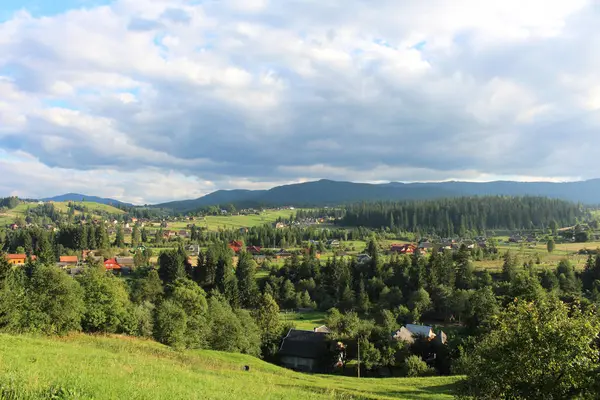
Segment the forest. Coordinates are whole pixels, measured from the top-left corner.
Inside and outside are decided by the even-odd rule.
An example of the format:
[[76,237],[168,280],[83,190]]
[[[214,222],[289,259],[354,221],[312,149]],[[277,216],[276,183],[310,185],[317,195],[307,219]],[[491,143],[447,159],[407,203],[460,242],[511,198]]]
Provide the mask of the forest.
[[574,225],[577,219],[584,219],[589,216],[585,209],[580,205],[560,200],[538,197],[517,197],[498,196],[490,197],[452,198],[437,200],[394,202],[360,203],[347,206],[345,214],[341,221],[344,226],[361,226],[373,228],[388,227],[392,230],[396,230],[437,234],[448,237],[455,235],[463,235],[468,231],[483,233],[487,230],[504,229],[508,230],[531,229],[545,229],[553,223],[563,226]]

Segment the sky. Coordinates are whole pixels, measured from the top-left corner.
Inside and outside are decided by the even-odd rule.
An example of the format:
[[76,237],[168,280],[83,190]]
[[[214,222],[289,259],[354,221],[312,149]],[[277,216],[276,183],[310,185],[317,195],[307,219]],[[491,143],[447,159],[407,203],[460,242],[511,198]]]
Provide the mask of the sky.
[[592,0],[194,0],[1,0],[0,11],[0,194],[36,198],[74,192],[143,204],[198,197],[219,189],[259,189],[322,178],[363,182],[468,180],[570,181],[600,177],[600,4]]

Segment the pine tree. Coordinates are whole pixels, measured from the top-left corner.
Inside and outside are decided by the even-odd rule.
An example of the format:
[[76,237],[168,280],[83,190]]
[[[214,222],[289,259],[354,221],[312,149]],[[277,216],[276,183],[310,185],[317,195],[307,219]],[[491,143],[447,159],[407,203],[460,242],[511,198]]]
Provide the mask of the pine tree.
[[256,264],[252,258],[251,254],[246,252],[241,252],[239,256],[238,265],[236,271],[236,275],[238,283],[240,305],[245,308],[252,308],[256,302],[258,294],[258,288],[256,283],[255,274]]
[[177,250],[168,250],[161,253],[158,260],[159,264],[158,272],[161,279],[165,284],[171,283],[177,280],[186,276],[184,263],[185,261]]
[[119,248],[123,248],[125,247],[125,243],[123,229],[120,223],[117,227],[116,231],[116,235],[114,245]]

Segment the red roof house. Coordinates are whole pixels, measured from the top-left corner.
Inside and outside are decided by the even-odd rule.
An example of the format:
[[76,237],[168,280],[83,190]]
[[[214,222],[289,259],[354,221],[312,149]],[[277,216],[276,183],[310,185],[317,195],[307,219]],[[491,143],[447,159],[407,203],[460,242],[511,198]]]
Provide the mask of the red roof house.
[[246,251],[252,254],[260,254],[261,250],[261,247],[255,246],[248,246],[246,249]]
[[120,270],[121,268],[121,266],[117,263],[116,259],[112,258],[104,261],[104,265],[106,270]]
[[234,240],[229,243],[228,246],[236,253],[240,252],[243,247],[243,242]]
[[59,264],[64,265],[77,265],[79,260],[77,256],[60,256],[59,259]]

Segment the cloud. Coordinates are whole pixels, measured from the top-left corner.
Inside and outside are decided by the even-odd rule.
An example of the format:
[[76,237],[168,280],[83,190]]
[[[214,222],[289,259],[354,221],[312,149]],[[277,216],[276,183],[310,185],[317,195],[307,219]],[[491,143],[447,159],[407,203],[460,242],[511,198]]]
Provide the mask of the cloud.
[[[248,1],[190,2],[182,0],[117,0],[112,3],[67,11],[47,17],[34,17],[25,10],[0,24],[0,150],[33,161],[50,182],[52,174],[62,174],[49,189],[69,189],[72,181],[83,184],[89,175],[106,183],[112,180],[115,194],[140,202],[191,197],[219,188],[253,187],[318,178],[370,181],[467,179],[480,180],[488,177],[591,178],[600,165],[593,149],[600,122],[600,11],[592,1],[529,0],[494,2],[467,0],[391,1]],[[1,191],[31,193],[30,185],[15,179]],[[38,185],[40,196],[46,194],[41,178],[31,175],[26,178]],[[156,177],[155,184],[134,184],[138,176]],[[88,194],[101,194],[93,187],[77,186]],[[157,185],[178,190],[156,190]],[[13,160],[3,168],[16,168]]]

